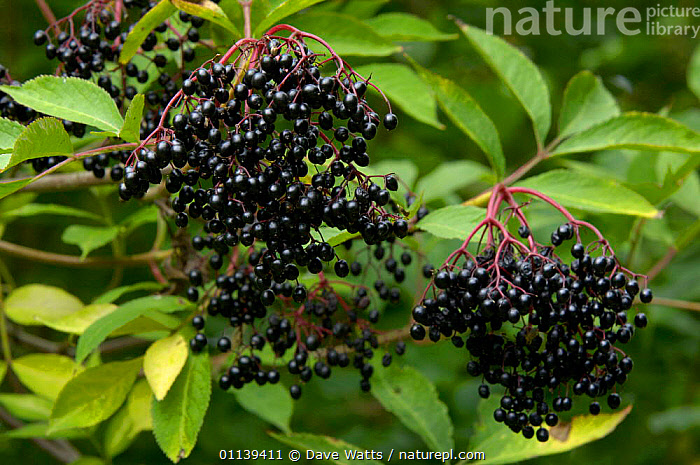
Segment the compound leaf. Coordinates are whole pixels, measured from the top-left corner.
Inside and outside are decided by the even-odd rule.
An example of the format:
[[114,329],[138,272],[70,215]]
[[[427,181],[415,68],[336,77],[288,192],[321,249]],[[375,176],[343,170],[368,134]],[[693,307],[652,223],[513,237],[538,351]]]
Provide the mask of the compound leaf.
[[73,77],[62,77],[43,75],[26,82],[20,87],[10,86],[0,86],[0,90],[4,91],[19,103],[34,109],[39,112],[52,116],[97,127],[105,131],[118,132],[124,122],[115,103],[106,91],[90,81]]

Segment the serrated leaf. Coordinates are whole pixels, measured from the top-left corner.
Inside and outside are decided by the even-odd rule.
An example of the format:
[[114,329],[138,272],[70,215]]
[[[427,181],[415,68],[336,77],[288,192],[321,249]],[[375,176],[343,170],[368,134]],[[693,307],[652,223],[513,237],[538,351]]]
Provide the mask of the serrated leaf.
[[524,187],[535,190],[550,197],[565,206],[598,213],[612,213],[653,218],[659,215],[658,210],[643,197],[631,190],[623,186],[616,180],[601,178],[580,172],[559,169],[549,171],[540,175],[532,177],[520,182],[518,186]]
[[430,173],[423,177],[417,182],[416,189],[417,192],[424,192],[424,202],[429,202],[433,200],[440,199],[479,180],[485,174],[489,172],[487,168],[480,164],[469,160],[461,160],[442,163]]
[[98,226],[70,225],[64,231],[61,237],[64,243],[78,246],[81,251],[81,259],[86,258],[89,253],[110,243],[118,236],[120,229],[115,226]]
[[76,297],[60,288],[39,284],[30,284],[15,289],[8,296],[5,303],[5,313],[13,322],[23,325],[43,325],[44,321],[57,319],[80,310],[83,306],[82,302]]
[[688,69],[687,76],[688,86],[690,90],[694,92],[698,99],[700,99],[700,46],[697,46],[691,58]]
[[34,181],[34,178],[27,178],[13,181],[5,182],[0,182],[0,199],[12,194],[17,191]]
[[700,134],[681,124],[671,119],[649,113],[629,112],[595,125],[584,131],[574,135],[564,141],[552,152],[551,156],[623,148],[659,151],[663,150],[690,153],[700,153]]
[[286,433],[290,433],[290,422],[293,411],[293,401],[284,387],[279,384],[266,384],[262,386],[247,384],[241,389],[234,389],[232,392],[241,407],[251,413],[272,424],[281,430]]
[[52,410],[49,426],[49,432],[72,428],[86,427],[95,425],[105,420],[117,411],[126,398],[142,366],[142,359],[138,358],[130,361],[108,363],[87,369],[68,382],[61,391]]
[[562,108],[559,119],[559,137],[565,137],[587,129],[594,125],[619,115],[620,109],[615,99],[605,87],[600,78],[585,70],[573,77],[568,83],[564,92]]
[[478,28],[458,22],[459,27],[484,60],[506,85],[523,107],[533,123],[535,136],[539,146],[543,145],[551,125],[551,112],[549,91],[540,71],[530,60],[517,49],[501,38],[490,34]]
[[[375,33],[373,29],[360,21],[349,15],[327,12],[329,13],[308,13],[295,18],[292,24],[300,29],[317,35],[324,38],[339,56],[387,56],[401,50],[396,45]],[[328,51],[320,45],[316,45],[312,40],[307,44],[315,51],[328,55]]]
[[177,9],[169,0],[159,2],[152,8],[137,22],[125,41],[119,57],[119,63],[123,65],[128,63],[137,51],[150,32],[171,16]]
[[33,421],[48,420],[52,408],[53,402],[43,397],[31,394],[18,394],[0,393],[0,405],[6,409],[13,416],[22,420]]
[[97,215],[87,211],[68,206],[55,204],[30,203],[8,211],[0,213],[1,217],[9,219],[12,218],[53,215],[60,216],[65,216],[89,219],[96,221],[102,221],[101,217]]
[[[570,423],[561,422],[556,426],[550,429],[550,439],[544,443],[534,440],[529,440],[520,435],[515,435],[504,425],[493,421],[492,416],[493,410],[497,407],[496,399],[487,401],[482,401],[479,407],[481,421],[474,426],[475,433],[469,444],[469,450],[483,452],[486,460],[479,460],[479,463],[495,465],[496,464],[519,463],[530,458],[539,457],[564,452],[601,438],[611,433],[616,427],[631,411],[632,406],[611,414],[603,413],[596,416],[590,415],[575,415]],[[463,461],[457,465],[462,465],[469,462]]]
[[189,14],[197,16],[216,24],[226,29],[237,37],[242,37],[242,35],[235,25],[231,22],[222,9],[217,4],[210,0],[198,0],[196,3],[188,0],[170,0],[175,7]]
[[90,304],[72,313],[66,315],[60,318],[47,318],[43,315],[38,315],[37,319],[46,326],[58,331],[73,334],[81,334],[94,322],[115,311],[118,307],[114,304],[106,303],[104,304]]
[[34,109],[39,112],[60,118],[93,126],[106,131],[118,132],[124,122],[115,103],[107,92],[92,82],[80,78],[51,76],[43,75],[26,82],[20,87],[0,86],[0,90],[4,91],[19,103]]
[[454,448],[453,432],[454,428],[448,414],[448,410],[445,404],[439,399],[437,391],[432,382],[416,369],[408,366],[400,367],[395,363],[385,368],[377,364],[374,368],[374,374],[372,378],[372,395],[381,403],[384,408],[392,413],[409,429],[419,435],[432,451],[442,451]]
[[417,16],[411,14],[400,12],[392,12],[379,15],[364,21],[371,26],[377,34],[394,41],[447,41],[456,39],[458,34],[454,34],[443,33],[436,28],[429,22]]
[[174,384],[166,396],[162,401],[153,400],[153,430],[156,441],[162,450],[169,459],[176,463],[182,459],[188,457],[194,446],[208,408],[211,394],[211,364],[207,353],[189,356],[187,363]]
[[127,293],[141,291],[158,291],[166,287],[162,284],[157,282],[141,282],[112,289],[99,296],[92,301],[93,304],[112,303]]
[[[11,152],[17,138],[25,129],[26,127],[17,122],[6,118],[0,118],[0,153]],[[0,170],[5,168],[0,161]]]
[[[343,465],[355,463],[360,463],[380,465],[383,462],[371,459],[369,454],[365,454],[365,450],[336,438],[306,433],[294,433],[284,434],[269,432],[267,433],[275,439],[296,449],[301,449],[318,453],[334,454],[338,458],[336,459],[331,455],[327,455],[332,462]],[[307,457],[303,453],[302,457]]]
[[258,36],[261,35],[271,27],[278,23],[283,19],[293,14],[313,5],[325,1],[323,0],[284,0],[268,12],[263,20],[255,27],[254,36]]
[[143,94],[137,94],[132,100],[126,112],[123,125],[119,133],[119,137],[125,141],[135,143],[140,141],[140,128],[144,105],[145,98]]
[[48,434],[49,423],[42,422],[26,424],[22,427],[2,433],[2,436],[10,438],[25,439],[31,438],[68,439],[81,439],[89,436],[89,430],[85,429],[72,429],[60,431],[53,434]]
[[135,384],[128,397],[126,402],[108,422],[107,422],[104,435],[104,443],[105,451],[109,457],[113,457],[125,451],[140,432],[152,429],[151,404],[152,393],[149,386],[145,380],[140,380]]
[[154,310],[166,313],[189,309],[192,305],[180,297],[155,295],[139,298],[125,303],[113,312],[91,324],[79,338],[76,349],[76,361],[81,362],[115,330],[149,311]]
[[68,357],[56,354],[30,354],[19,358],[12,361],[12,369],[23,385],[30,389],[33,392],[37,394],[53,400],[57,398],[59,393],[67,382],[83,370],[83,368]]
[[466,239],[472,230],[485,218],[486,210],[475,206],[459,205],[452,205],[431,212],[419,222],[417,224],[418,228],[440,238],[447,239]]
[[4,170],[8,168],[16,165],[24,161],[42,157],[55,156],[72,156],[73,152],[73,148],[68,134],[60,121],[54,118],[39,118],[26,127],[16,140],[12,154],[4,166],[0,165],[0,170]]
[[[444,125],[437,119],[437,102],[429,86],[410,68],[405,65],[393,63],[375,63],[375,64],[356,67],[355,71],[379,87],[386,95],[392,104],[396,105],[413,118],[438,129],[444,129]],[[370,86],[370,92],[375,93],[374,89]]]
[[456,126],[478,145],[486,155],[498,178],[502,178],[505,172],[506,163],[497,129],[491,120],[471,96],[454,82],[430,72],[411,60],[413,65],[424,79],[431,85],[436,94],[439,105]]
[[154,342],[146,351],[144,361],[144,374],[157,400],[160,401],[164,398],[186,363],[189,352],[187,343],[181,334],[175,334],[171,336]]

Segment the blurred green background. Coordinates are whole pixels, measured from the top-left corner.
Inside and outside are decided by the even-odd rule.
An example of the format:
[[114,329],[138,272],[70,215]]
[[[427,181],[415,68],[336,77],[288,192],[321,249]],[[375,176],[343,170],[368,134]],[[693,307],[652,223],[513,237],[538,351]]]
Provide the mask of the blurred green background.
[[[700,319],[696,312],[652,305],[647,311],[651,324],[625,348],[636,364],[623,393],[623,405],[634,403],[633,411],[612,435],[568,453],[532,460],[526,463],[665,464],[700,464],[700,364]],[[686,73],[690,57],[700,41],[688,36],[624,36],[609,26],[605,36],[510,36],[507,41],[521,48],[541,69],[550,87],[555,121],[565,83],[578,72],[587,68],[600,76],[608,89],[618,98],[623,111],[665,112],[700,131],[700,101],[687,87]],[[426,446],[371,397],[358,392],[356,375],[337,371],[330,380],[310,383],[296,407],[291,428],[296,431],[330,435],[373,450],[428,450]],[[496,124],[501,136],[510,172],[536,152],[531,126],[522,109],[461,35],[454,41],[402,44],[406,53],[433,71],[450,78],[470,92]],[[424,175],[446,160],[468,159],[487,163],[480,150],[446,119],[444,132],[400,114],[401,124],[390,138],[383,134],[373,143],[372,160],[411,159]],[[457,450],[470,450],[468,442],[475,419],[478,380],[471,379],[465,371],[465,354],[445,344],[420,347],[411,344],[403,362],[414,365],[435,382],[455,425]],[[288,449],[265,434],[272,427],[238,407],[233,397],[214,388],[213,402],[193,453],[185,463],[206,464],[217,462],[220,449]],[[0,60],[18,81],[51,71],[51,66],[31,41],[33,31],[46,25],[33,1],[1,0],[0,5]],[[410,12],[428,20],[443,32],[458,32],[448,13],[483,28],[486,7],[508,7],[513,13],[523,6],[542,7],[545,2],[426,0],[380,2],[356,0],[352,2],[330,1],[311,9],[344,8],[360,16],[393,11]],[[683,232],[700,215],[700,189],[695,172],[681,191],[664,206],[665,218],[645,223],[633,270],[645,273],[666,253],[669,241]],[[39,282],[62,287],[87,301],[102,292],[112,276],[109,270],[78,270],[62,268],[1,256],[18,285]],[[677,255],[667,269],[654,280],[654,295],[694,302],[700,301],[700,245],[696,242]],[[67,220],[33,218],[7,224],[3,240],[61,253],[76,254],[78,249],[60,242],[60,232],[69,224]],[[627,151],[576,157],[596,164],[614,178],[631,183],[660,180],[655,169],[657,155]],[[53,459],[26,440],[10,440],[0,436],[0,463],[53,463]],[[588,220],[602,227],[616,249],[624,255],[629,249],[628,237],[636,222],[631,216],[587,215]],[[114,464],[169,464],[149,433],[142,433],[132,447],[114,460]],[[95,197],[86,192],[43,195],[36,199],[97,210]],[[622,1],[557,1],[558,8],[611,7],[618,9],[633,5]],[[426,238],[424,246],[433,263],[441,262],[454,244]],[[383,324],[397,328],[407,320],[409,303],[387,308]],[[145,227],[127,244],[129,254],[148,250],[155,231]],[[431,204],[432,208],[471,197],[488,186],[485,182],[467,187],[454,196]],[[71,0],[48,1],[60,19],[82,2]],[[532,208],[531,215],[545,235],[553,223],[551,217]],[[634,1],[636,9],[655,5],[696,6],[695,0],[675,2]],[[124,283],[148,279],[148,270],[128,270]],[[118,204],[114,214],[121,219],[137,208],[133,204]],[[561,166],[562,160],[541,163],[534,173]],[[700,24],[700,18],[676,18],[674,24]],[[349,57],[352,66],[378,61]],[[406,302],[418,290],[405,287]],[[89,454],[92,445],[77,442]],[[385,61],[402,61],[398,55]],[[116,204],[115,192],[108,199]]]

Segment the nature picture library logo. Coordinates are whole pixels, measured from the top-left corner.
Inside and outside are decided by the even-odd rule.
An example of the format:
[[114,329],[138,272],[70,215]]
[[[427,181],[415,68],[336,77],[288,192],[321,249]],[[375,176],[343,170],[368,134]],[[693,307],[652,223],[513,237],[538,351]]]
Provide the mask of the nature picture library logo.
[[[516,10],[506,7],[486,8],[486,29],[490,34],[517,35],[546,35],[558,36],[564,34],[575,36],[580,35],[606,35],[606,28],[615,28],[624,35],[633,35],[644,34],[656,36],[686,36],[694,39],[700,37],[700,6],[686,7],[658,4],[652,7],[641,8],[635,7],[626,7],[617,9],[612,7],[584,8],[559,7],[554,0],[548,0],[543,8],[523,7]],[[503,21],[502,31],[494,27],[495,20]]]

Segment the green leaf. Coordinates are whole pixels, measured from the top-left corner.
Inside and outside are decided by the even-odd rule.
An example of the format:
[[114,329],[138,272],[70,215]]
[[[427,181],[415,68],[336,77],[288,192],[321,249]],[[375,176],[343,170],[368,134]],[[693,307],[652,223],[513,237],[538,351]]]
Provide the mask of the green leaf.
[[439,105],[442,109],[458,128],[477,144],[485,153],[499,180],[504,176],[506,163],[497,129],[491,120],[472,97],[454,82],[422,68],[415,61],[413,64],[425,80],[430,83],[436,93]]
[[119,57],[119,63],[123,65],[127,64],[136,53],[140,46],[151,31],[171,16],[177,9],[169,0],[160,1],[152,8],[137,22],[125,41]]
[[[495,400],[481,401],[479,408],[481,420],[474,428],[475,433],[469,444],[469,450],[483,452],[486,460],[480,460],[479,463],[495,465],[496,464],[519,463],[530,458],[539,457],[564,452],[601,438],[611,433],[616,427],[631,411],[631,406],[612,414],[586,415],[575,415],[570,423],[560,422],[557,426],[550,428],[550,439],[544,443],[533,440],[529,440],[520,435],[514,435],[505,425],[494,422],[492,418],[492,412],[497,407]],[[466,464],[467,460],[459,463],[459,465]]]
[[554,151],[551,155],[560,155],[622,148],[660,151],[665,150],[670,151],[692,153],[700,153],[700,134],[681,124],[671,119],[649,113],[629,112],[603,122],[596,125],[563,141]]
[[535,190],[550,197],[565,206],[598,213],[612,213],[653,218],[659,215],[659,211],[643,197],[631,190],[623,186],[616,180],[601,178],[580,172],[559,169],[549,171],[540,175],[532,177],[520,182],[519,186]]
[[38,423],[31,423],[19,428],[4,432],[2,436],[9,438],[23,439],[36,438],[46,438],[55,439],[59,438],[64,439],[79,439],[89,437],[89,431],[85,429],[70,429],[61,431],[51,434],[48,433],[49,426],[47,422],[40,422]]
[[[17,138],[25,129],[26,127],[17,122],[6,118],[0,118],[0,153],[11,152]],[[4,169],[1,162],[0,164],[0,169]]]
[[17,208],[0,214],[1,217],[6,218],[41,216],[51,215],[75,217],[89,219],[96,221],[102,221],[101,217],[97,215],[87,211],[68,206],[56,204],[29,203]]
[[41,325],[48,320],[55,320],[79,310],[84,306],[78,298],[59,288],[40,284],[30,284],[15,289],[8,296],[5,303],[5,313],[13,322],[23,325]]
[[106,424],[104,436],[104,443],[105,451],[111,458],[126,450],[140,432],[152,429],[151,403],[152,393],[149,386],[145,380],[140,380],[135,384],[128,397],[126,402]]
[[341,244],[348,240],[350,240],[360,236],[360,233],[351,233],[347,231],[342,231],[336,228],[328,227],[321,227],[318,232],[313,229],[311,233],[313,238],[320,241],[322,237],[323,240],[328,243],[333,247]]
[[[379,87],[391,101],[416,120],[439,129],[444,129],[444,125],[437,120],[437,104],[435,98],[429,86],[410,68],[403,64],[389,63],[377,63],[370,65],[358,66],[355,71]],[[374,89],[370,87],[373,93]]]
[[384,160],[374,163],[362,171],[369,175],[382,175],[382,176],[393,173],[404,183],[410,188],[412,188],[418,175],[418,169],[413,161],[402,159],[384,159]]
[[108,363],[87,369],[68,382],[61,391],[51,413],[49,432],[72,428],[86,427],[95,425],[105,420],[115,413],[125,400],[142,366],[142,359],[138,358],[130,361]]
[[123,286],[108,291],[94,299],[92,303],[94,304],[111,303],[115,301],[127,293],[141,291],[158,291],[166,287],[162,284],[157,282],[142,282]]
[[2,382],[7,371],[7,363],[4,361],[0,361],[0,384],[2,384]]
[[116,105],[108,93],[93,82],[78,78],[70,77],[60,77],[43,75],[26,82],[20,87],[6,86],[0,86],[0,90],[4,91],[19,103],[51,116],[85,124],[107,131],[118,132],[124,122]]
[[96,321],[113,312],[118,308],[115,304],[106,303],[104,304],[94,304],[88,305],[74,312],[59,318],[50,317],[46,319],[45,315],[40,315],[36,317],[46,326],[58,331],[73,334],[83,334],[87,328]]
[[[300,29],[317,35],[324,38],[339,56],[388,56],[400,50],[401,48],[375,33],[373,29],[351,16],[335,13],[308,13],[295,18],[292,24]],[[315,51],[328,54],[327,50],[311,41],[307,44]]]
[[98,226],[70,225],[64,231],[62,235],[62,241],[68,244],[77,245],[81,250],[81,259],[86,258],[89,253],[112,242],[118,236],[120,229],[114,226]]
[[533,123],[535,136],[539,146],[543,145],[551,125],[551,112],[549,91],[540,71],[525,55],[502,39],[475,27],[467,25],[458,20],[458,25],[464,34],[481,56],[511,91],[526,111]]
[[444,451],[454,448],[453,433],[454,429],[445,405],[439,398],[435,386],[420,371],[408,366],[400,367],[396,363],[385,368],[377,364],[374,368],[374,375],[372,379],[372,395],[381,403],[384,408],[394,414],[406,427],[420,436],[432,451]]
[[419,228],[437,237],[445,239],[466,239],[470,233],[485,217],[486,210],[482,208],[472,206],[456,205],[452,205],[431,212],[417,224]]
[[284,0],[267,13],[266,17],[255,27],[254,36],[259,36],[266,32],[270,28],[276,24],[280,23],[282,19],[313,5],[325,1],[323,0]]
[[[121,326],[110,333],[108,337],[116,337],[124,335],[137,335],[161,331],[168,333],[180,325],[181,319],[153,310],[146,312],[141,316]],[[168,335],[166,333],[163,337]]]
[[417,16],[411,14],[399,12],[392,12],[376,16],[365,21],[365,23],[371,26],[378,35],[394,41],[447,41],[456,39],[459,35],[443,33],[437,29],[429,22]]
[[160,401],[164,398],[186,363],[189,352],[187,343],[181,334],[175,334],[171,336],[154,342],[146,351],[144,361],[144,374],[157,400]]
[[31,394],[14,394],[2,393],[0,396],[0,405],[9,411],[11,415],[22,420],[31,421],[48,420],[52,408],[53,402],[43,397]]
[[49,399],[55,400],[66,383],[84,369],[68,357],[56,354],[30,354],[19,358],[12,361],[12,369],[22,383],[33,392]]
[[126,141],[135,143],[140,141],[140,128],[144,105],[144,100],[145,98],[143,94],[137,94],[132,100],[128,108],[124,119],[124,123],[119,133],[119,137]]
[[236,389],[232,391],[238,402],[244,409],[270,423],[286,433],[290,433],[290,422],[293,411],[293,401],[284,387],[279,384],[266,384],[262,386],[247,384],[241,389]]
[[12,194],[17,191],[34,181],[34,178],[25,178],[27,179],[14,180],[16,181],[2,182],[0,184],[0,199]]
[[154,310],[167,313],[189,309],[192,305],[180,297],[172,296],[153,295],[136,299],[123,304],[115,311],[91,324],[79,338],[76,349],[76,361],[81,362],[115,330],[149,311]]
[[153,400],[153,430],[156,441],[167,457],[176,463],[182,459],[188,457],[194,446],[208,408],[211,394],[211,364],[207,353],[190,356],[186,365],[165,398],[161,401]]
[[[330,457],[328,460],[338,464],[345,464],[360,463],[380,465],[383,462],[371,459],[371,455],[367,454],[365,450],[336,438],[306,433],[296,433],[282,434],[271,432],[267,433],[275,439],[296,449],[301,449],[319,454],[323,453],[330,454],[322,457]],[[302,454],[301,458],[306,458],[306,454]],[[317,455],[314,455],[315,458],[321,458]]]
[[75,461],[70,463],[69,465],[106,465],[104,461],[101,459],[97,457],[89,456],[82,456],[82,457]]
[[423,202],[429,202],[433,200],[440,199],[461,189],[481,179],[488,171],[483,165],[469,160],[461,160],[442,163],[430,173],[420,179],[416,186],[416,192],[425,191]]
[[73,148],[68,134],[60,121],[54,118],[39,118],[26,127],[25,129],[16,140],[12,154],[4,166],[0,165],[0,169],[4,170],[8,168],[16,165],[24,161],[42,157],[53,156],[72,156],[73,152]]
[[242,37],[242,35],[236,27],[229,19],[221,8],[217,4],[210,0],[198,0],[196,3],[189,0],[170,0],[175,7],[189,14],[198,16],[222,27],[226,29],[237,37]]
[[698,99],[700,99],[700,46],[697,46],[692,56],[690,61],[688,70],[687,75],[688,86],[690,90],[694,92]]
[[620,110],[615,99],[604,86],[600,78],[585,70],[572,77],[564,92],[562,108],[559,119],[559,137],[565,137],[585,130],[599,123],[620,115]]

